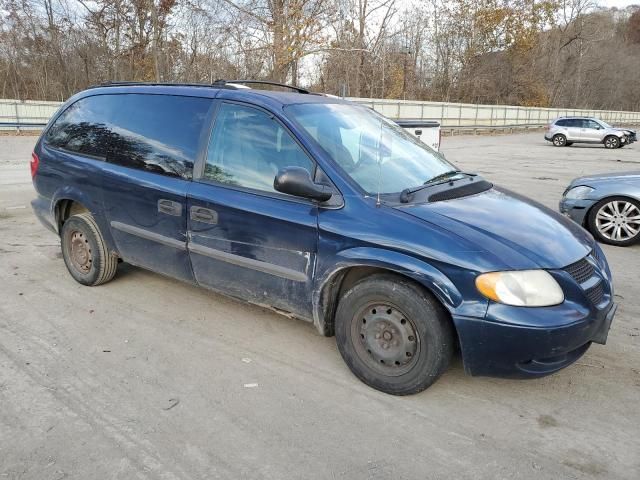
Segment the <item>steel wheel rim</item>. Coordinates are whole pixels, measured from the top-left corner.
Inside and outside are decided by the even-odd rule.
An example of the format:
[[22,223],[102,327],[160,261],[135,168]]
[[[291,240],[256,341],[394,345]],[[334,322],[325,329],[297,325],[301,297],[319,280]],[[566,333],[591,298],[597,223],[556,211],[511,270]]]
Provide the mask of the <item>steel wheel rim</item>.
[[87,274],[90,272],[92,264],[92,250],[88,240],[84,234],[84,233],[78,230],[74,230],[69,233],[68,238],[68,257],[75,270],[82,274]]
[[633,203],[623,200],[613,200],[603,205],[596,214],[596,227],[598,231],[604,238],[618,242],[622,242],[630,240],[636,237],[640,231],[640,209]]
[[616,144],[617,146],[617,139],[613,138],[609,138],[605,141],[605,145],[610,148],[613,148]]
[[560,146],[564,144],[564,140],[563,137],[559,136],[556,136],[554,139],[554,144],[558,146]]
[[413,322],[397,307],[387,302],[372,302],[360,310],[352,322],[351,329],[351,338],[358,357],[371,369],[386,376],[397,376],[405,374],[414,367],[417,362],[421,347],[420,338]]

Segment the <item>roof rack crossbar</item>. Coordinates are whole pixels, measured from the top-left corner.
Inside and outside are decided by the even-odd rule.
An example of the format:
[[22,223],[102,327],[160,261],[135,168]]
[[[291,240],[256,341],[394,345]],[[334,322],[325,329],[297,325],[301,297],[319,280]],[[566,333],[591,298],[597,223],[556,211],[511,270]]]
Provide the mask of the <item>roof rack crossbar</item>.
[[212,84],[215,86],[223,86],[231,84],[249,84],[268,85],[275,86],[292,89],[299,93],[304,94],[310,94],[311,92],[306,89],[299,87],[291,85],[276,82],[261,80],[217,80]]

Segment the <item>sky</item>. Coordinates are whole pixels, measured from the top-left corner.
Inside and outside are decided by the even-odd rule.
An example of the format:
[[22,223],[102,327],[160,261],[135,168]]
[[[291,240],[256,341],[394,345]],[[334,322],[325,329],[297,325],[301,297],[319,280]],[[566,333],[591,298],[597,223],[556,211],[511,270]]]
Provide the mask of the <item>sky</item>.
[[629,0],[600,0],[600,2],[603,6],[612,7],[616,7],[621,8],[634,4],[640,4],[640,0],[631,1]]

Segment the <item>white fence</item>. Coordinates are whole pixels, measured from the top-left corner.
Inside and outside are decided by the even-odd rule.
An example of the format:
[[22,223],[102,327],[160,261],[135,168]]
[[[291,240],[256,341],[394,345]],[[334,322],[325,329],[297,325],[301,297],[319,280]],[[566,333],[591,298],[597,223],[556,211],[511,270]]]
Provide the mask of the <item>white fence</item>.
[[[580,115],[597,117],[609,123],[620,125],[640,124],[640,112],[588,110],[548,108],[448,103],[356,98],[348,99],[373,108],[389,118],[438,120],[444,128],[476,128],[533,127],[546,125],[551,120],[560,116]],[[26,129],[41,128],[55,112],[61,104],[60,102],[0,100],[0,128],[22,128]]]
[[492,105],[483,105],[437,102],[428,102],[374,99],[350,98],[350,100],[370,107],[390,118],[409,119],[423,119],[438,120],[443,127],[494,127],[517,126],[544,126],[552,120],[561,116],[587,116],[596,117],[613,124],[640,124],[640,112],[589,110]]
[[0,126],[4,126],[4,128],[42,128],[48,121],[50,117],[54,114],[61,104],[60,102],[35,101],[20,101],[4,99],[0,101]]

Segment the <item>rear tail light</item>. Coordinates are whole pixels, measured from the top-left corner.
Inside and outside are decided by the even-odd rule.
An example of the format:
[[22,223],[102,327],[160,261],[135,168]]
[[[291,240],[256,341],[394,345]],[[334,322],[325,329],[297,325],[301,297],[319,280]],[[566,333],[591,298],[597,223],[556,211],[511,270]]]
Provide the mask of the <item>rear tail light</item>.
[[33,151],[32,156],[30,163],[31,176],[34,178],[37,172],[39,165],[39,158],[35,152],[34,153]]

